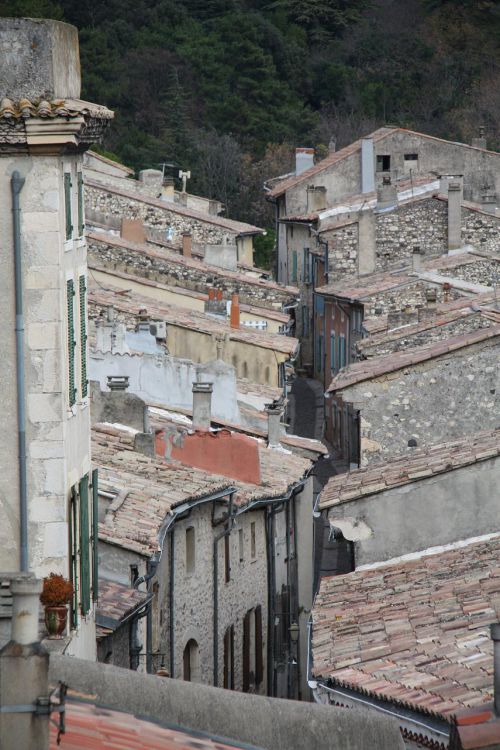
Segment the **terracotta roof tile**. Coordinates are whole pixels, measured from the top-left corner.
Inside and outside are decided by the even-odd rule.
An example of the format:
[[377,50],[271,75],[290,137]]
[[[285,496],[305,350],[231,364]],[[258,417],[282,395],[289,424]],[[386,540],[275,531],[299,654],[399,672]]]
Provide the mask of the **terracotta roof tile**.
[[500,540],[498,536],[492,539],[471,542],[443,552],[426,554],[410,561],[359,570],[346,575],[323,578],[313,609],[313,634],[312,638],[313,674],[316,679],[347,687],[383,700],[389,700],[414,710],[436,714],[446,719],[465,706],[481,705],[491,699],[493,688],[493,657],[488,625],[500,618],[500,598],[494,598],[488,589],[488,584],[500,582]]
[[0,120],[11,122],[26,120],[31,118],[54,119],[59,117],[67,119],[82,116],[90,116],[94,118],[111,120],[115,115],[112,111],[101,105],[87,102],[82,100],[60,99],[50,101],[42,100],[32,101],[26,98],[14,101],[8,98],[3,98],[0,102]]

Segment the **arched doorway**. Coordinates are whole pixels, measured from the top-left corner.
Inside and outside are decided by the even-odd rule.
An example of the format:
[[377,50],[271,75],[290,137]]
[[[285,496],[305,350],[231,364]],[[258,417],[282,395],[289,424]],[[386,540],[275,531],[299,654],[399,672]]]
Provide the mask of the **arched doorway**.
[[200,682],[200,677],[199,646],[195,639],[190,639],[185,646],[183,654],[183,678],[185,681]]

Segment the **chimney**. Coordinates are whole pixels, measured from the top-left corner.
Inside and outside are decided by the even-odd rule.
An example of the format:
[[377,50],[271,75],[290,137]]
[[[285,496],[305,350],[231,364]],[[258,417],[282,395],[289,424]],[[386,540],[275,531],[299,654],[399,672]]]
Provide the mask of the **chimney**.
[[456,249],[461,247],[461,198],[462,190],[460,181],[450,181],[448,185],[448,250]]
[[283,411],[283,407],[280,403],[275,401],[265,406],[265,411],[267,412],[268,420],[268,446],[273,447],[279,446],[282,438],[286,433],[284,424],[282,421]]
[[109,375],[111,376],[107,376],[107,386],[110,391],[126,391],[129,386],[129,376]]
[[377,204],[376,206],[377,210],[380,210],[397,207],[397,190],[396,186],[392,184],[391,179],[389,174],[385,174],[383,177],[383,181],[377,190]]
[[210,430],[211,418],[211,401],[213,389],[213,383],[209,382],[196,382],[192,384],[193,400],[193,429],[196,431],[203,431],[207,432]]
[[230,318],[230,327],[236,329],[240,328],[240,314],[239,301],[238,294],[233,294],[232,296]]
[[496,716],[500,718],[500,623],[495,623],[490,625],[490,632],[493,643],[493,647],[494,667],[493,671],[494,687],[494,709]]
[[364,194],[374,192],[375,188],[375,167],[373,138],[366,138],[362,140],[361,149],[361,192]]
[[174,202],[175,197],[174,180],[172,177],[167,177],[163,179],[162,195],[163,199],[170,202]]
[[296,176],[301,174],[313,166],[314,166],[314,153],[315,153],[313,148],[296,148],[295,155],[296,163],[295,172]]
[[[4,709],[9,706],[43,706],[49,702],[48,676],[49,656],[39,641],[38,633],[39,619],[39,597],[42,590],[42,582],[30,576],[20,575],[11,579],[10,586],[12,597],[12,624],[11,639],[0,651],[0,706]],[[0,747],[5,750],[49,750],[49,714],[29,711],[0,713]]]
[[372,210],[365,210],[358,213],[358,272],[360,275],[369,274],[375,271],[376,263],[376,231],[375,216]]
[[151,195],[158,196],[162,194],[163,174],[162,170],[148,169],[140,170],[138,177],[139,181]]
[[449,302],[450,297],[451,283],[449,282],[444,282],[442,286],[443,292],[443,302],[445,303]]
[[437,303],[437,291],[434,287],[430,289],[427,289],[425,293],[426,301],[427,308],[431,309],[436,307]]
[[185,257],[192,257],[192,234],[189,232],[182,232],[182,255]]
[[335,136],[332,135],[329,142],[328,147],[329,156],[336,152],[336,140]]
[[487,149],[487,141],[485,135],[485,128],[482,124],[479,128],[479,137],[474,137],[472,140],[471,145],[476,148]]
[[308,211],[320,211],[326,208],[326,188],[323,186],[318,186],[310,185],[307,189],[307,207]]
[[412,253],[412,267],[414,271],[419,271],[421,268],[422,255],[420,246],[414,246]]

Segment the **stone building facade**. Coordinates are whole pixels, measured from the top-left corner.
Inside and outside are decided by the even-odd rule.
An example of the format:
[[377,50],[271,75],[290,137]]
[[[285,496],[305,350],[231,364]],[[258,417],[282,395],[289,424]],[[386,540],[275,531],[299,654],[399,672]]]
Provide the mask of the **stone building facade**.
[[0,192],[4,199],[0,208],[0,230],[4,243],[0,306],[3,323],[0,336],[3,357],[0,377],[5,401],[0,422],[3,434],[10,437],[0,446],[0,570],[30,570],[39,578],[55,571],[73,580],[75,591],[71,604],[66,653],[96,659],[94,604],[98,594],[92,535],[92,493],[95,486],[91,466],[87,367],[87,272],[83,206],[82,153],[100,137],[114,114],[102,106],[80,101],[80,73],[77,29],[59,22],[28,19],[0,19],[0,95]]

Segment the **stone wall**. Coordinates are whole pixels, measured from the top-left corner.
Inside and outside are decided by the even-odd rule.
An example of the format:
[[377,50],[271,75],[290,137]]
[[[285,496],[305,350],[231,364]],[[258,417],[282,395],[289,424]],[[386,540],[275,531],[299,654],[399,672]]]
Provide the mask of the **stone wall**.
[[357,274],[358,264],[357,256],[358,254],[358,223],[354,222],[338,229],[327,232],[323,235],[328,242],[328,269],[330,276],[330,280],[335,281],[339,279]]
[[146,226],[157,228],[171,228],[174,234],[179,236],[184,232],[192,232],[193,241],[205,244],[221,244],[226,236],[233,239],[237,236],[238,232],[173,211],[173,206],[167,202],[161,207],[133,198],[107,191],[105,187],[101,189],[85,185],[85,202],[89,209],[109,216],[125,216],[129,218],[141,218]]
[[[472,283],[487,286],[494,286],[500,284],[500,262],[495,259],[478,260],[473,263],[465,263],[454,268],[446,268],[438,270],[438,273]],[[500,250],[500,243],[497,249]]]
[[352,403],[361,412],[361,466],[411,454],[412,449],[407,442],[413,438],[419,448],[461,437],[465,434],[497,426],[500,409],[500,379],[498,365],[500,342],[497,337],[484,343],[466,347],[444,356],[348,387],[343,392],[344,402]]
[[491,252],[500,252],[500,222],[498,217],[491,216],[467,209],[463,209],[462,214],[462,239],[464,244],[473,244],[476,249]]
[[413,334],[405,335],[403,331],[397,338],[387,339],[379,343],[373,343],[371,338],[363,339],[357,342],[357,348],[363,358],[378,356],[431,344],[441,340],[471,332],[483,328],[488,328],[493,324],[490,320],[478,313],[460,318],[444,325],[434,326]]
[[[420,307],[425,307],[426,303],[426,298],[425,294],[427,289],[432,288],[436,290],[438,302],[444,302],[444,293],[441,286],[427,284],[423,281],[416,281],[405,286],[377,293],[364,302],[364,316],[366,317],[404,310],[407,306],[414,310]],[[459,292],[452,288],[447,293],[447,299],[451,301],[461,296]],[[378,310],[382,312],[375,312]]]
[[278,309],[291,299],[290,291],[272,284],[252,283],[241,274],[226,274],[214,268],[209,268],[200,263],[193,262],[189,264],[167,258],[163,259],[120,246],[89,238],[88,243],[89,258],[97,264],[138,276],[143,276],[170,285],[205,293],[209,285],[224,290],[225,297],[229,298],[235,292],[239,294],[240,302],[271,308]]

